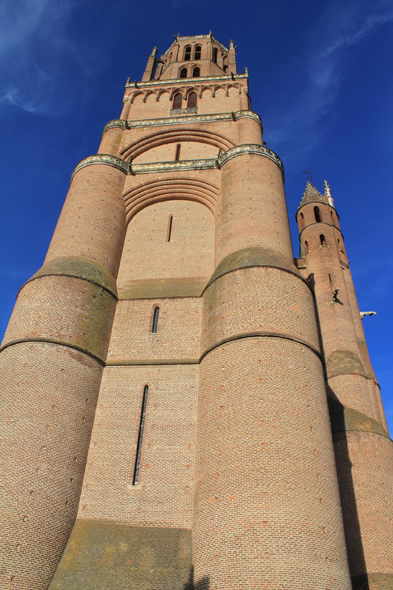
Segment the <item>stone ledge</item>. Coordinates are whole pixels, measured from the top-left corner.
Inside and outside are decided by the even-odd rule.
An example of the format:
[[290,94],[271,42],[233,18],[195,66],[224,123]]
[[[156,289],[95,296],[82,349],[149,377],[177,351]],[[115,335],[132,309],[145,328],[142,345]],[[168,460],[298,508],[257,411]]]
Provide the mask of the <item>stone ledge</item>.
[[[188,83],[192,80],[200,84],[206,81],[217,81],[223,84],[225,81],[232,82],[233,80],[231,74],[223,75],[212,76],[208,76],[193,78],[176,78],[164,80],[140,82],[137,82],[137,86],[133,83],[126,83],[125,88],[134,88],[138,89],[145,88],[165,86],[182,85]],[[234,74],[235,81],[240,80],[248,80],[248,73],[242,74]]]
[[217,159],[198,159],[196,160],[190,160],[172,161],[152,163],[136,164],[132,165],[131,174],[141,174],[165,172],[172,172],[196,170],[207,169],[218,169]]
[[303,278],[293,263],[287,260],[270,249],[258,247],[251,247],[242,249],[228,255],[220,261],[204,289],[205,292],[212,283],[226,274],[235,271],[239,269],[257,267],[267,267],[276,268],[292,274],[304,282],[311,291],[313,291],[307,280]]
[[75,168],[71,176],[71,182],[78,171],[85,167],[98,164],[103,165],[107,165],[115,168],[126,174],[130,173],[130,163],[123,160],[115,156],[108,154],[96,154],[88,157],[79,162]]
[[205,350],[202,354],[200,358],[200,363],[204,358],[204,357],[216,348],[217,348],[228,343],[243,339],[256,338],[272,338],[288,340],[306,347],[314,353],[323,363],[323,359],[321,353],[307,342],[301,339],[296,338],[286,334],[275,332],[258,331],[256,332],[252,332],[237,334],[221,340],[212,345]]
[[382,425],[372,418],[352,408],[344,406],[338,400],[328,396],[328,401],[332,430],[333,434],[343,432],[351,431],[370,432],[384,436],[390,439],[389,435],[385,430]]
[[47,263],[24,284],[26,284],[41,277],[50,276],[67,276],[87,281],[92,283],[106,290],[115,297],[117,297],[116,281],[112,275],[102,264],[86,258],[78,257],[66,257],[62,258],[57,258]]
[[36,343],[53,344],[73,349],[78,351],[89,356],[100,363],[100,364],[105,365],[105,361],[100,357],[94,353],[87,349],[79,346],[72,343],[53,338],[35,337],[30,337],[9,341],[0,347],[0,353],[7,348],[13,346],[20,344],[29,343]]
[[200,123],[208,123],[220,121],[236,121],[243,118],[250,118],[256,120],[262,127],[262,122],[259,116],[252,111],[246,110],[223,113],[181,115],[181,116],[132,121],[120,119],[110,121],[104,126],[103,134],[109,129],[117,127],[124,130],[154,126],[166,126],[187,124]]
[[120,290],[119,295],[119,300],[155,299],[164,298],[193,297],[200,297],[207,282],[207,278],[199,277],[194,278],[174,278],[152,279],[137,280],[129,282],[125,287]]
[[370,573],[361,575],[352,578],[353,590],[393,590],[393,573]]
[[326,368],[328,379],[341,375],[351,375],[351,374],[363,376],[368,379],[376,380],[374,373],[368,372],[365,368],[359,356],[355,353],[349,350],[337,350],[330,355],[326,360]]
[[145,366],[168,365],[182,365],[199,364],[199,357],[194,359],[152,359],[130,360],[111,360],[106,362],[106,367],[115,367],[138,366]]
[[[100,588],[128,588],[148,590],[184,590],[192,587],[192,534],[190,529],[134,526],[109,520],[97,519],[78,519],[75,523],[65,550],[48,590],[96,590]],[[135,489],[130,493],[136,493]]]
[[242,155],[253,154],[265,157],[269,159],[275,163],[280,169],[284,180],[285,181],[284,167],[280,158],[273,151],[266,147],[262,145],[258,144],[241,144],[229,149],[218,157],[218,164],[220,168],[227,162],[231,159],[238,156]]

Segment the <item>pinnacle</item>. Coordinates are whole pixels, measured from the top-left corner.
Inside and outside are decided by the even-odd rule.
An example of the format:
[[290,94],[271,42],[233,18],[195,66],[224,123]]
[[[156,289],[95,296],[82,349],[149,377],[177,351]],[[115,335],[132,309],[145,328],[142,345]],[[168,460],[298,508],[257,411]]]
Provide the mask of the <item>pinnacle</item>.
[[304,205],[309,202],[316,201],[323,201],[323,198],[321,194],[316,188],[309,180],[307,180],[306,187],[304,192],[303,197],[299,205],[299,207]]

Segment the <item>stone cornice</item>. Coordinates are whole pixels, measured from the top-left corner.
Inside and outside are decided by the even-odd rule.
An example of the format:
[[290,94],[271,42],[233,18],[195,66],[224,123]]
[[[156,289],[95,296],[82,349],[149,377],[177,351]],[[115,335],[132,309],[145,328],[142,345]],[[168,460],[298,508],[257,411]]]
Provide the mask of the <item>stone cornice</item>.
[[71,177],[71,181],[77,172],[83,168],[87,166],[98,164],[111,166],[121,171],[126,174],[130,173],[130,163],[123,160],[115,156],[107,154],[99,154],[90,156],[82,160],[75,168]]
[[112,128],[119,128],[126,130],[143,127],[177,125],[182,124],[207,123],[221,121],[236,121],[243,118],[250,118],[256,120],[262,127],[262,122],[259,116],[252,111],[244,110],[239,111],[215,114],[185,115],[145,120],[129,121],[119,119],[108,122],[104,128],[103,133]]
[[132,164],[132,174],[140,174],[164,172],[170,172],[183,171],[207,169],[213,169],[218,168],[217,159],[199,159],[195,160],[172,161],[152,163],[136,164]]
[[254,154],[262,156],[267,158],[274,162],[280,169],[284,178],[284,168],[282,162],[278,156],[273,151],[266,147],[259,144],[244,144],[233,147],[221,154],[218,158],[218,164],[220,168],[227,162],[231,159],[237,156],[241,155],[250,154]]
[[231,82],[238,80],[248,80],[248,74],[246,73],[244,74],[240,74],[228,75],[212,76],[182,79],[177,78],[175,79],[161,80],[145,82],[127,83],[125,88],[134,88],[139,89],[164,86],[183,85],[191,81],[195,84],[208,83],[212,81],[222,82],[226,81]]
[[249,154],[256,154],[267,158],[274,162],[280,169],[284,179],[284,169],[281,160],[273,151],[268,148],[258,144],[245,144],[231,148],[222,154],[217,158],[158,162],[138,164],[133,164],[114,156],[106,154],[98,154],[84,159],[77,165],[71,177],[71,181],[77,172],[84,167],[96,164],[102,164],[114,167],[126,174],[143,174],[165,172],[171,172],[220,168],[224,165],[231,159],[240,155]]

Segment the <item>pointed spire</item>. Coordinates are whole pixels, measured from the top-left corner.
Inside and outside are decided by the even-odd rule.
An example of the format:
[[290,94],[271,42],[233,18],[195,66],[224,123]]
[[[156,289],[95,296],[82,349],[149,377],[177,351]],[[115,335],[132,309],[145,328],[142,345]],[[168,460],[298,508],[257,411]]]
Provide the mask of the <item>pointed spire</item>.
[[324,196],[328,197],[327,198],[328,204],[332,207],[334,207],[334,203],[333,199],[331,195],[331,190],[327,180],[324,180],[324,187],[325,191]]
[[323,201],[323,198],[321,194],[311,182],[307,179],[307,181],[303,197],[299,205],[299,208],[309,202],[316,201]]

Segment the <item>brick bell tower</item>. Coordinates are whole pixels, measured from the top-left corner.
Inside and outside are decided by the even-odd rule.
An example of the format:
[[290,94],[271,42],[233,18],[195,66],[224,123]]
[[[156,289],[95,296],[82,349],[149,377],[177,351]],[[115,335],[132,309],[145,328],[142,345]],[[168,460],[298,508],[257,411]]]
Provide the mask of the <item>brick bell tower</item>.
[[393,535],[392,514],[393,496],[393,447],[389,435],[378,383],[370,362],[360,314],[339,220],[327,181],[323,195],[308,180],[305,191],[296,216],[300,234],[300,257],[297,261],[303,275],[312,283],[315,294],[322,337],[327,377],[327,390],[346,538],[350,570],[354,589],[379,590],[385,588],[393,588]]
[[[43,267],[22,287],[1,349],[4,437],[6,443],[4,545],[0,588],[24,590],[238,590],[242,589],[351,590],[345,534],[352,576],[381,575],[369,588],[380,590],[393,581],[387,536],[372,519],[383,513],[388,493],[387,478],[376,475],[378,463],[385,465],[391,449],[376,384],[368,358],[346,257],[333,240],[339,237],[338,217],[327,195],[304,201],[297,215],[305,222],[301,237],[311,248],[294,262],[284,191],[284,171],[279,156],[263,145],[261,119],[250,108],[247,73],[237,74],[235,44],[223,45],[210,35],[177,38],[160,58],[154,47],[141,82],[127,82],[121,118],[106,124],[98,154],[79,162]],[[325,377],[325,356],[339,479],[336,469]],[[337,285],[347,298],[340,303],[331,299]],[[359,554],[360,529],[368,537]],[[311,220],[316,205],[324,221]],[[320,242],[321,225],[328,247]],[[322,350],[317,315],[322,328]]]

